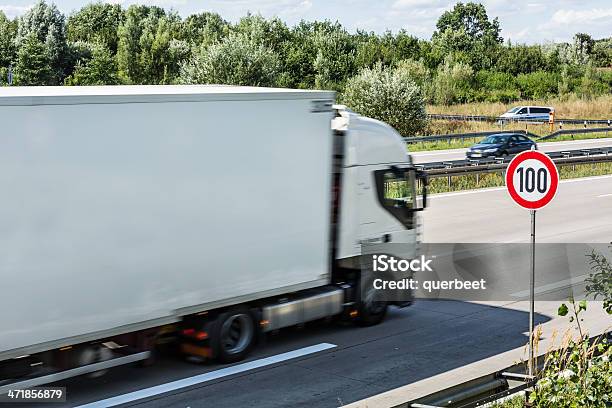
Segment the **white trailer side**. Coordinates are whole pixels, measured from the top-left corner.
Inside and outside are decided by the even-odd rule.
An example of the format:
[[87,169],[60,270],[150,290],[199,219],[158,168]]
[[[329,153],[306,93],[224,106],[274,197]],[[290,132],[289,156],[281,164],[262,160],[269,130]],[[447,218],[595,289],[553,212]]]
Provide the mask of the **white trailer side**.
[[331,92],[204,86],[148,87],[92,87],[0,88],[0,275],[3,284],[0,299],[0,360],[176,321],[182,315],[329,283],[329,239],[331,152],[331,109],[320,108],[335,98]]

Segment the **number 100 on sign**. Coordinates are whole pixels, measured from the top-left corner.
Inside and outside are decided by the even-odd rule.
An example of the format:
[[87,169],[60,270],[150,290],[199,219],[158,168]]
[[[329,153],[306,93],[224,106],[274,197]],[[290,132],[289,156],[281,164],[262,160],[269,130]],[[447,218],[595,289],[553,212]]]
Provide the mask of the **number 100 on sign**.
[[553,161],[546,154],[536,151],[527,151],[516,156],[509,164],[506,174],[506,186],[510,195],[515,202],[523,208],[532,209],[538,209],[543,207],[549,203],[556,193],[558,182],[558,171]]

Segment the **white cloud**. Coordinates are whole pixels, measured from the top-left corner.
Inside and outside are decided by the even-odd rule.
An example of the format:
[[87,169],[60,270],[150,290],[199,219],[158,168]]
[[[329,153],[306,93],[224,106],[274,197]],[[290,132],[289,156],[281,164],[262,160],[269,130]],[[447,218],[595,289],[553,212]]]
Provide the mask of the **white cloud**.
[[20,6],[10,5],[0,5],[0,10],[2,10],[7,17],[12,19],[13,18],[19,16],[23,14],[33,6],[33,5]]
[[105,2],[113,4],[119,4],[124,6],[128,6],[132,4],[139,4],[169,8],[175,8],[181,6],[187,5],[187,0],[104,0]]
[[426,9],[435,9],[444,8],[448,6],[450,2],[447,0],[397,0],[392,4],[392,8],[397,9],[411,9],[411,11],[414,11]]
[[299,18],[307,13],[313,6],[312,0],[213,0],[207,3],[206,10],[212,10],[221,14],[224,18],[235,19],[242,17],[248,12],[254,13],[258,13],[266,17],[295,18]]
[[555,12],[552,17],[550,23],[554,25],[582,24],[587,23],[601,22],[606,19],[612,18],[612,8],[607,9],[576,10],[568,10],[562,9]]

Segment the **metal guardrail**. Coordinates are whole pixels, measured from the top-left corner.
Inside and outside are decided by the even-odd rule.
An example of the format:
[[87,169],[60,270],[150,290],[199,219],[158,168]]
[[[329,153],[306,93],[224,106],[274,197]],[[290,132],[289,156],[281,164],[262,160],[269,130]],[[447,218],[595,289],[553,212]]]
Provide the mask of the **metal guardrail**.
[[[449,190],[452,186],[452,178],[456,176],[469,175],[473,174],[476,175],[476,185],[478,186],[480,179],[479,175],[485,173],[494,173],[498,172],[505,173],[507,167],[513,156],[506,156],[508,157],[471,159],[416,164],[415,167],[425,171],[429,178],[437,178],[446,177]],[[590,164],[612,162],[612,147],[606,147],[606,148],[571,150],[547,153],[558,166]]]
[[571,129],[559,130],[552,133],[538,138],[537,141],[545,140],[553,138],[557,136],[569,134],[577,134],[600,133],[609,133],[612,129],[606,127],[604,128],[595,128],[575,129]]
[[520,134],[528,136],[538,141],[551,139],[558,136],[570,134],[606,133],[612,132],[612,128],[604,127],[598,128],[570,129],[561,129],[544,136],[539,136],[531,132],[520,130],[505,130],[495,131],[473,132],[438,135],[419,136],[411,137],[405,137],[404,140],[407,144],[411,144],[436,141],[445,141],[449,142],[456,139],[462,140],[469,139],[474,139],[488,136],[494,134]]
[[518,130],[520,131],[495,131],[473,132],[452,134],[436,135],[409,137],[404,138],[405,142],[409,144],[419,143],[433,141],[441,141],[446,140],[449,142],[453,139],[473,139],[477,138],[484,137],[495,134],[521,134],[529,136],[533,138],[538,138],[538,135],[532,133]]
[[[395,408],[444,408],[448,407],[469,408],[479,407],[532,388],[537,383],[538,379],[524,374],[525,370],[525,363],[517,363],[503,370],[488,374],[420,398],[416,400],[406,402],[395,406]],[[547,353],[537,357],[536,363],[538,371],[542,370],[547,357]],[[611,331],[598,336],[594,336],[589,339],[591,343],[603,338],[612,339]]]
[[[462,121],[493,122],[505,122],[503,123],[519,122],[548,123],[548,119],[531,119],[505,118],[496,116],[476,115],[443,114],[427,114],[428,119],[435,120]],[[612,126],[612,119],[573,119],[555,119],[555,123],[570,124],[607,124],[608,126]]]
[[[420,169],[428,172],[428,174],[434,175],[442,171],[445,175],[451,172],[477,172],[478,169],[485,169],[489,168],[497,170],[505,168],[510,161],[512,160],[513,156],[506,156],[502,157],[491,157],[443,161],[416,164],[415,166]],[[612,159],[612,147],[604,147],[600,148],[580,149],[546,152],[557,163],[576,164],[581,161],[588,163],[593,163],[600,159],[605,159],[602,161],[610,161],[604,158]],[[570,162],[575,160],[575,163]]]

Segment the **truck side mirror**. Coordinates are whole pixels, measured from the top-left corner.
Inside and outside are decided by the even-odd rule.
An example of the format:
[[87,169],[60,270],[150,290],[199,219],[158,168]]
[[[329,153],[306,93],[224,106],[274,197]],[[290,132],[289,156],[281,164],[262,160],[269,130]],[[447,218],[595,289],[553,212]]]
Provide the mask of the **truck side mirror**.
[[[415,204],[414,211],[421,211],[425,209],[427,205],[427,193],[428,177],[426,172],[421,170],[417,170],[415,174],[416,178]],[[420,207],[418,204],[418,199],[419,195],[422,197]]]

